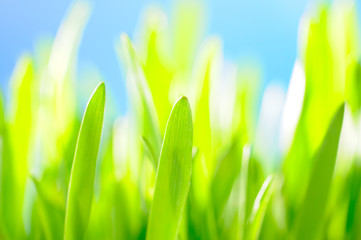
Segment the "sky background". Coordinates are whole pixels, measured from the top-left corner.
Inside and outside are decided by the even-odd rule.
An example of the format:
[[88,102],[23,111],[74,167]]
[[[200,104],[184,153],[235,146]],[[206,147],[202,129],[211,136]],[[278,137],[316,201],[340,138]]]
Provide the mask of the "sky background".
[[[207,22],[206,35],[217,35],[222,38],[225,58],[237,62],[250,58],[256,59],[261,65],[265,83],[278,82],[287,87],[295,59],[297,55],[297,36],[299,20],[307,6],[309,2],[305,0],[275,0],[271,1],[259,0],[210,0],[204,2],[207,14]],[[114,46],[114,42],[123,31],[133,36],[135,28],[139,22],[141,14],[145,7],[154,4],[161,7],[168,15],[173,11],[174,1],[108,0],[95,0],[90,2],[92,6],[92,13],[83,37],[79,52],[79,70],[90,64],[96,66],[106,82],[110,84],[113,92],[117,93],[120,112],[126,112],[125,93],[123,77]],[[35,1],[5,0],[0,0],[0,84],[6,93],[8,80],[18,57],[25,51],[32,52],[36,42],[43,36],[55,37],[58,28],[72,1],[66,0],[39,0]]]

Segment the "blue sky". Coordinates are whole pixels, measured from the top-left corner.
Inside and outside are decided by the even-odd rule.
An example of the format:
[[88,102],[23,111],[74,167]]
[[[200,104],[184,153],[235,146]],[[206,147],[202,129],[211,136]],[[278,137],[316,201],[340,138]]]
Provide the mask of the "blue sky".
[[[206,35],[218,35],[223,39],[224,53],[225,57],[236,62],[249,58],[257,59],[261,64],[264,78],[264,82],[277,81],[287,86],[288,82],[297,53],[297,40],[298,22],[307,5],[308,1],[304,0],[276,0],[272,1],[256,0],[226,0],[220,1],[210,0],[204,2],[208,13]],[[96,66],[105,80],[119,96],[118,102],[121,112],[125,111],[126,107],[124,103],[125,90],[121,71],[114,47],[114,42],[122,31],[132,35],[139,21],[140,15],[145,6],[155,4],[159,6],[169,15],[172,11],[173,1],[107,0],[98,1],[90,1],[93,8],[92,15],[85,31],[79,53],[79,67],[90,63]],[[8,1],[0,0],[0,85],[5,88],[17,58],[24,51],[32,52],[36,41],[43,36],[54,37],[62,19],[72,1],[66,0]]]

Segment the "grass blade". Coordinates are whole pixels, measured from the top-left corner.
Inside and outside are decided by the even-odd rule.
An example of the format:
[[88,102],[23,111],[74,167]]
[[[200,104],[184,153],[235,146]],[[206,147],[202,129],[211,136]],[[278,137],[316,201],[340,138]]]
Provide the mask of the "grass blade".
[[147,154],[150,161],[155,171],[157,170],[157,166],[158,162],[155,156],[156,156],[151,144],[145,137],[141,137],[143,138],[141,139],[146,153]]
[[264,182],[254,202],[252,212],[249,220],[247,229],[246,230],[246,236],[248,236],[244,239],[258,239],[259,234],[261,230],[262,224],[266,210],[272,194],[274,178],[273,176],[269,176]]
[[[72,5],[69,12],[63,21],[59,29],[53,45],[49,59],[48,68],[48,81],[44,83],[48,87],[49,95],[53,99],[49,99],[53,104],[51,109],[56,125],[56,134],[57,140],[64,137],[71,132],[72,125],[75,112],[75,104],[73,104],[76,98],[74,88],[74,68],[76,61],[77,53],[80,45],[81,39],[90,15],[91,10],[89,5],[85,2],[77,2]],[[65,141],[68,139],[66,138],[60,140]]]
[[94,182],[96,164],[102,129],[104,112],[105,98],[105,87],[104,83],[100,83],[94,92],[88,103],[87,107],[85,111],[79,132],[73,163],[68,192],[65,222],[64,239],[82,239],[85,233],[89,219],[90,212],[93,194]]
[[296,223],[295,234],[295,239],[316,239],[319,232],[326,205],[331,182],[335,165],[337,153],[345,106],[342,104],[337,111],[329,128],[321,146],[316,156],[313,168],[312,170],[305,197],[299,210],[299,215]]
[[142,35],[145,35],[140,38],[142,42],[141,44],[146,50],[145,56],[143,56],[144,62],[144,67],[143,67],[145,76],[150,88],[159,119],[161,133],[163,136],[166,125],[172,106],[170,103],[168,94],[163,93],[169,93],[171,82],[174,76],[174,70],[164,54],[165,41],[164,36],[165,26],[167,26],[167,18],[163,12],[155,7],[149,9],[146,13],[145,21],[144,22],[145,28]]
[[148,222],[147,239],[167,240],[176,239],[177,234],[187,197],[190,184],[191,175],[192,155],[193,131],[191,110],[187,98],[181,97],[174,106],[170,115],[167,125],[159,162],[157,174],[153,201]]
[[120,55],[124,57],[125,62],[128,68],[127,71],[127,82],[130,94],[131,101],[134,103],[133,109],[136,109],[136,118],[139,128],[141,136],[148,140],[151,145],[151,149],[153,149],[156,155],[156,159],[159,159],[159,154],[161,146],[161,137],[158,118],[157,117],[157,112],[153,100],[152,94],[150,90],[149,86],[145,78],[144,72],[141,63],[131,42],[127,35],[121,35],[121,40],[122,50],[119,49]]
[[219,217],[222,212],[225,205],[232,191],[233,185],[237,178],[241,169],[241,165],[242,147],[239,138],[236,138],[233,142],[231,147],[229,148],[221,159],[219,165],[216,169],[215,174],[212,181],[211,187],[211,191],[214,209],[217,217]]
[[[2,119],[3,123],[1,127],[3,153],[2,154],[1,172],[2,179],[1,183],[2,187],[1,201],[3,205],[3,210],[5,226],[9,234],[10,238],[22,238],[24,234],[24,224],[22,220],[22,212],[24,204],[24,196],[29,164],[31,163],[29,155],[31,145],[34,115],[33,114],[33,104],[34,102],[33,87],[35,81],[34,74],[33,60],[30,56],[25,54],[18,61],[14,70],[10,83],[12,95],[10,103],[9,121],[6,125],[6,116]],[[14,206],[11,208],[8,206]]]
[[219,54],[220,44],[218,39],[210,39],[205,45],[201,52],[199,56],[198,65],[195,66],[196,71],[195,80],[196,81],[193,95],[194,101],[194,123],[195,129],[194,140],[194,144],[199,150],[201,155],[202,153],[206,159],[206,163],[207,169],[212,175],[214,171],[215,165],[212,155],[213,150],[212,141],[211,116],[210,105],[210,100],[213,72],[214,71],[217,54]]

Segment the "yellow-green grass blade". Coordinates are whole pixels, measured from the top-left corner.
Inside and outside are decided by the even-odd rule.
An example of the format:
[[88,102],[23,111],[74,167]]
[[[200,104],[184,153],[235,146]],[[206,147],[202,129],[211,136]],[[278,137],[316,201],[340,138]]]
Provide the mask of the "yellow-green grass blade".
[[220,217],[224,207],[231,193],[234,183],[239,175],[241,168],[242,147],[239,138],[236,138],[233,142],[229,149],[224,154],[221,158],[218,166],[215,171],[215,174],[212,181],[211,186],[212,201],[216,217]]
[[274,178],[273,176],[269,176],[264,182],[259,192],[258,193],[253,205],[252,211],[247,225],[246,232],[246,238],[244,239],[258,239],[261,229],[264,217],[273,192],[273,186]]
[[172,69],[165,52],[167,44],[163,44],[166,43],[165,34],[167,23],[167,18],[161,10],[155,7],[153,7],[147,11],[144,23],[145,27],[143,35],[141,37],[142,47],[146,49],[145,57],[143,55],[144,63],[144,67],[143,67],[145,76],[150,88],[159,119],[161,133],[164,134],[166,125],[172,106],[169,100],[169,93],[171,81],[174,76],[174,67]]
[[343,103],[338,109],[329,127],[323,142],[315,157],[315,159],[308,184],[305,197],[298,211],[298,216],[296,222],[294,235],[296,239],[316,239],[321,228],[327,203],[328,195],[333,175],[338,149],[340,135],[343,119],[345,107]]
[[360,51],[360,34],[357,13],[356,1],[352,0],[346,1],[333,1],[330,11],[330,25],[328,32],[332,51],[335,56],[334,59],[334,73],[336,81],[339,83],[338,89],[342,91],[345,87],[345,96],[352,113],[356,115],[359,111],[361,106],[361,101],[359,92],[360,86],[360,65],[359,61]]
[[74,76],[76,64],[76,60],[78,50],[82,36],[89,18],[91,9],[88,3],[81,1],[83,2],[76,2],[72,5],[58,30],[57,35],[54,41],[49,59],[48,68],[48,75],[47,82],[44,83],[46,87],[47,96],[53,105],[51,111],[52,111],[55,123],[56,136],[58,141],[65,137],[70,137],[63,135],[71,134],[71,129],[75,113],[75,93]]
[[82,239],[86,231],[89,219],[93,195],[96,163],[101,136],[103,123],[105,99],[105,87],[104,83],[100,83],[95,90],[88,103],[86,108],[80,128],[74,157],[70,179],[67,199],[65,223],[64,235],[64,239]]
[[23,55],[19,60],[14,70],[13,76],[10,81],[12,93],[12,97],[10,107],[10,112],[9,127],[13,149],[14,161],[17,166],[14,170],[16,171],[16,176],[18,183],[22,184],[22,186],[17,186],[19,190],[23,189],[27,175],[28,167],[28,157],[30,140],[31,136],[33,115],[33,97],[32,86],[34,83],[34,73],[32,59],[27,55]]
[[[55,240],[58,239],[62,239],[62,234],[64,230],[65,205],[62,196],[63,195],[58,193],[55,185],[47,186],[49,179],[44,179],[40,181],[33,176],[30,176],[36,188],[38,198],[34,205],[34,214],[36,217],[33,221],[39,222],[39,229],[41,230],[41,234],[47,239],[51,239]],[[37,233],[32,231],[31,235],[32,234],[36,235]]]
[[195,53],[199,44],[201,40],[202,32],[204,28],[205,24],[206,15],[203,4],[197,1],[180,1],[175,5],[174,10],[174,16],[172,28],[173,38],[173,47],[172,52],[174,57],[175,57],[178,69],[183,73],[190,69],[193,62],[192,60],[195,56]]
[[352,59],[348,61],[347,71],[346,74],[347,74],[345,86],[345,97],[349,105],[352,112],[356,115],[360,112],[361,104],[361,93],[360,95],[359,91],[361,88],[361,66],[360,62],[355,59]]
[[124,57],[125,62],[127,66],[127,83],[131,100],[134,105],[132,106],[136,113],[136,118],[140,132],[139,134],[147,139],[151,145],[154,151],[156,159],[158,160],[161,146],[161,137],[160,133],[159,126],[156,109],[153,101],[152,94],[149,88],[149,86],[145,78],[141,63],[138,57],[128,36],[124,34],[121,37],[121,41],[122,49],[120,55]]
[[33,91],[34,78],[33,61],[29,55],[22,55],[18,61],[12,75],[10,82],[11,95],[9,117],[7,124],[4,115],[2,130],[2,158],[2,191],[3,197],[1,195],[3,207],[4,221],[11,238],[21,238],[24,233],[24,228],[22,218],[22,214],[24,199],[25,185],[28,173],[28,168],[30,160],[29,155],[33,123],[33,110],[34,99]]
[[18,199],[17,194],[18,192],[16,188],[14,188],[14,183],[16,180],[15,176],[13,159],[11,155],[11,145],[10,145],[8,129],[5,120],[5,114],[4,112],[3,97],[1,93],[0,116],[0,124],[1,143],[0,147],[1,151],[0,184],[0,215],[1,219],[0,224],[1,236],[8,239],[12,238],[21,237],[16,233],[20,233],[22,225],[21,221],[19,218],[21,212],[15,208],[8,206],[15,206],[15,200]]
[[343,94],[344,84],[339,82],[339,77],[335,74],[337,67],[335,63],[335,55],[330,42],[329,32],[330,24],[330,11],[329,7],[325,5],[321,5],[316,10],[315,14],[310,17],[306,15],[300,23],[300,36],[301,56],[305,74],[305,92],[301,114],[295,132],[292,144],[284,162],[285,182],[284,186],[287,209],[288,220],[292,226],[296,213],[297,209],[300,205],[302,200],[299,196],[304,195],[307,188],[307,183],[310,177],[314,158],[312,158],[322,143],[334,113],[342,102],[344,98]]
[[[307,136],[307,140],[312,154],[319,148],[326,133],[328,124],[330,123],[334,113],[338,107],[343,102],[344,96],[344,83],[339,83],[339,77],[335,73],[336,66],[335,61],[336,56],[332,50],[330,43],[331,39],[329,38],[328,31],[330,27],[330,11],[328,6],[320,6],[317,12],[317,16],[309,19],[309,22],[302,27],[307,29],[306,38],[306,45],[304,51],[304,61],[306,81],[305,102],[304,102],[306,114],[304,120],[306,124]],[[320,116],[315,119],[315,115]]]
[[211,122],[210,100],[211,92],[212,80],[214,77],[215,60],[220,49],[220,42],[216,39],[209,39],[200,53],[198,61],[195,67],[195,76],[196,86],[193,93],[194,113],[194,144],[199,150],[201,155],[205,156],[207,169],[212,175],[214,171],[215,165],[212,155],[213,152]]
[[152,146],[148,140],[144,137],[142,137],[142,142],[146,153],[154,169],[155,172],[157,170],[157,166],[158,162],[155,156],[156,156],[154,150],[153,151]]
[[76,103],[75,81],[77,66],[77,55],[83,33],[90,14],[90,5],[85,1],[79,1],[71,5],[61,24],[51,47],[42,51],[46,51],[44,59],[37,65],[41,71],[38,72],[37,95],[38,115],[37,113],[36,131],[37,145],[42,147],[39,147],[35,151],[39,152],[40,158],[40,171],[52,164],[53,168],[61,164],[63,159],[68,159],[67,156],[69,145],[74,149],[73,136],[77,136],[76,131],[79,123],[76,117]]
[[167,125],[161,152],[156,179],[153,201],[148,222],[147,235],[148,240],[154,239],[161,240],[165,239],[167,240],[176,239],[179,227],[187,198],[189,189],[191,176],[192,158],[193,131],[191,110],[187,98],[181,97],[174,106],[170,115]]
[[347,216],[346,226],[345,233],[347,239],[359,239],[361,236],[360,234],[361,232],[358,227],[361,222],[361,173],[360,158],[356,157],[352,166],[349,173],[349,179],[346,183],[349,195],[348,203]]

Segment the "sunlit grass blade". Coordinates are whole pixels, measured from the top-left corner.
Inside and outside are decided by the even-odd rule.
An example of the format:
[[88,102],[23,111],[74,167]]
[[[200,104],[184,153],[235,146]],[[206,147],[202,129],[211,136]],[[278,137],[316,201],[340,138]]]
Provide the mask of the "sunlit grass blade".
[[[305,118],[308,145],[313,154],[321,144],[324,137],[327,131],[327,126],[331,121],[333,114],[344,99],[344,83],[340,82],[337,75],[334,74],[337,68],[333,58],[335,57],[330,44],[330,40],[328,30],[330,27],[330,14],[327,5],[321,5],[317,10],[316,16],[301,23],[306,35],[299,38],[306,41],[299,45],[305,44],[304,53],[304,62],[306,81],[306,87],[304,104],[306,113]],[[316,113],[319,117],[315,118]]]
[[5,120],[5,115],[3,101],[3,97],[1,93],[0,98],[0,131],[1,143],[0,147],[1,151],[0,184],[0,219],[1,217],[0,226],[0,233],[2,237],[7,238],[16,237],[16,233],[19,232],[19,226],[21,226],[21,222],[19,220],[20,211],[9,207],[15,204],[14,199],[17,199],[17,192],[15,187],[14,189],[15,176],[13,160],[11,156],[11,145],[10,145],[8,129]]
[[215,174],[213,178],[211,186],[211,190],[213,205],[217,217],[221,214],[225,204],[230,195],[234,183],[238,176],[241,169],[241,165],[242,147],[240,142],[238,138],[237,138],[221,159],[219,165],[216,169]]
[[148,140],[144,137],[142,137],[142,140],[145,151],[147,154],[149,159],[152,164],[155,171],[157,170],[157,169],[158,159],[157,161],[156,156],[153,149],[152,150],[152,146]]
[[167,125],[162,147],[157,174],[153,200],[147,228],[147,239],[167,240],[176,239],[178,230],[185,205],[187,199],[191,176],[192,156],[193,131],[191,110],[187,98],[181,97],[174,106],[170,115]]
[[349,181],[346,183],[349,188],[350,195],[349,197],[348,204],[347,217],[345,234],[348,239],[360,239],[361,235],[360,236],[361,232],[358,227],[361,222],[361,172],[360,159],[356,157],[353,167],[350,171]]
[[195,87],[193,91],[194,120],[194,144],[199,150],[201,155],[205,156],[207,169],[212,175],[214,171],[215,165],[212,155],[214,151],[212,144],[211,119],[210,98],[211,93],[212,79],[214,79],[215,60],[220,50],[220,42],[216,39],[209,39],[206,43],[199,55],[198,62],[195,67]]
[[53,105],[51,111],[55,111],[53,116],[55,123],[56,136],[58,140],[71,132],[69,130],[72,126],[76,108],[75,101],[74,73],[77,54],[81,39],[90,15],[90,7],[88,3],[84,2],[75,2],[71,7],[69,12],[63,21],[59,29],[53,45],[49,59],[48,68],[49,77],[46,83],[48,93],[51,99]]
[[124,34],[121,37],[121,44],[122,48],[119,53],[123,58],[124,56],[127,67],[127,84],[129,89],[131,101],[133,102],[134,106],[132,106],[136,112],[136,118],[140,132],[141,136],[144,136],[149,142],[151,144],[155,154],[156,159],[158,160],[161,146],[161,138],[159,124],[156,109],[153,100],[152,95],[147,82],[145,78],[141,63],[136,53],[128,36]]
[[145,27],[144,32],[140,40],[142,41],[141,48],[145,48],[146,50],[145,56],[141,56],[144,61],[144,73],[150,88],[159,120],[161,133],[164,134],[166,125],[172,106],[169,100],[169,93],[171,81],[174,76],[174,68],[172,68],[164,52],[167,45],[164,32],[165,33],[167,26],[167,17],[160,9],[153,7],[148,10],[145,14],[146,15],[144,23]]
[[[1,184],[3,193],[2,200],[5,219],[4,220],[9,232],[11,238],[21,238],[24,233],[24,228],[22,218],[22,212],[24,204],[24,198],[25,186],[28,173],[28,169],[30,162],[29,154],[33,127],[34,96],[33,92],[34,78],[34,71],[32,58],[28,55],[22,55],[17,63],[10,81],[11,95],[10,107],[8,124],[6,124],[6,118],[3,119],[2,134],[2,145],[3,156],[1,169],[3,178]],[[13,209],[8,207],[13,205]]]
[[[32,237],[40,235],[45,238],[54,240],[58,239],[62,239],[62,235],[64,230],[64,224],[65,207],[64,202],[62,196],[57,193],[56,187],[50,186],[45,187],[43,182],[38,180],[33,176],[31,176],[33,182],[36,188],[37,193],[38,197],[37,201],[34,206],[36,218],[39,222],[39,228],[41,232],[32,231],[31,236]],[[44,182],[46,183],[46,179]]]
[[[316,8],[314,14],[305,15],[301,20],[300,25],[300,33],[299,35],[302,67],[304,65],[305,84],[302,83],[305,87],[302,108],[292,141],[284,163],[284,172],[285,176],[284,187],[285,197],[287,208],[287,219],[293,226],[296,215],[296,212],[302,201],[302,197],[305,193],[314,160],[313,156],[322,143],[334,113],[342,102],[344,98],[341,86],[338,79],[334,74],[336,67],[333,60],[334,54],[330,45],[330,41],[328,31],[330,27],[330,20],[329,7],[325,5],[321,5]],[[301,84],[301,78],[296,80]],[[301,75],[303,75],[300,68],[299,70]]]
[[361,95],[359,94],[359,90],[361,87],[361,66],[360,62],[354,59],[352,59],[348,61],[347,72],[346,84],[345,89],[345,96],[348,103],[353,113],[356,115],[359,113],[361,106]]
[[251,214],[249,219],[248,222],[246,230],[246,238],[244,239],[258,239],[259,234],[261,230],[262,224],[267,207],[273,192],[273,182],[275,181],[273,176],[269,176],[265,181],[262,186],[254,202]]
[[203,5],[199,2],[191,1],[184,1],[178,2],[175,6],[176,11],[174,13],[173,39],[173,52],[179,69],[183,72],[187,71],[191,67],[192,59],[199,43],[201,39],[201,34],[204,28],[206,16]]
[[88,103],[82,121],[79,132],[77,144],[72,167],[67,199],[67,200],[64,235],[64,239],[82,239],[86,231],[90,213],[93,195],[94,182],[96,162],[97,158],[101,135],[103,122],[105,99],[105,87],[104,83],[100,83],[95,90]]
[[357,12],[357,8],[358,2],[353,0],[349,0],[345,1],[333,1],[330,11],[330,25],[328,32],[332,51],[335,56],[333,59],[335,67],[333,73],[339,85],[336,87],[342,91],[344,86],[345,93],[345,97],[352,113],[356,115],[359,111],[361,106],[361,100],[359,92],[360,86],[360,64],[359,60],[360,52],[360,30]]
[[321,225],[327,203],[328,195],[330,187],[337,155],[340,135],[342,125],[345,105],[343,103],[338,109],[329,127],[323,142],[315,157],[315,159],[308,184],[305,197],[298,212],[299,214],[296,222],[294,235],[296,239],[316,239],[320,230]]
[[[30,56],[24,55],[19,60],[14,70],[13,76],[11,80],[12,99],[10,107],[10,116],[9,127],[13,147],[14,163],[18,166],[14,169],[16,172],[16,178],[20,183],[25,184],[25,180],[27,176],[28,166],[28,156],[31,138],[33,115],[33,97],[32,86],[34,83],[34,73],[32,60]],[[17,186],[21,192],[23,186]],[[17,149],[21,149],[21,151],[17,151]]]

